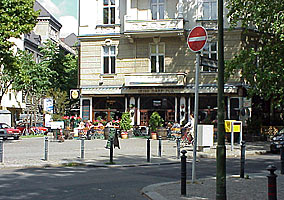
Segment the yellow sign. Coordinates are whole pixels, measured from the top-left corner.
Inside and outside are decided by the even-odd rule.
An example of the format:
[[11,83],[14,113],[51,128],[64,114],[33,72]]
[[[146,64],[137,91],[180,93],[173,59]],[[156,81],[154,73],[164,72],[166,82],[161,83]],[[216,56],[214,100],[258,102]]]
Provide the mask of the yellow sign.
[[79,97],[79,90],[70,90],[70,95],[71,99],[78,99]]
[[[232,128],[231,126],[233,121],[234,122],[237,120],[225,120],[225,132],[231,132]],[[240,126],[242,125],[239,124],[237,124],[233,126],[233,132],[240,132],[241,128]]]

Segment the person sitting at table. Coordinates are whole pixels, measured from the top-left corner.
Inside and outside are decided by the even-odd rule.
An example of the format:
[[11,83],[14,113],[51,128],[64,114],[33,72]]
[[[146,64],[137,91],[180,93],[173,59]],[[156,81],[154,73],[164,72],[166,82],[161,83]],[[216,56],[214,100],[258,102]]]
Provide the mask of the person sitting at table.
[[106,127],[112,127],[113,125],[111,121],[108,121],[106,125]]
[[85,128],[85,124],[82,120],[79,125],[80,130],[81,129]]
[[180,128],[180,125],[176,120],[172,127],[173,128]]

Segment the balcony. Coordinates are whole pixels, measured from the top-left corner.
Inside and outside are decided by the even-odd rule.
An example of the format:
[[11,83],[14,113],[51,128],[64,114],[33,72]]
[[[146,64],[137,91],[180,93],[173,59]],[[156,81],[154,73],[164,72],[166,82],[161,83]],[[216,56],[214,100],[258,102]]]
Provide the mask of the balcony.
[[184,26],[183,19],[173,19],[153,20],[132,20],[127,16],[125,17],[124,26],[124,34],[133,36],[137,36],[146,35],[153,36],[153,34],[163,35],[163,34],[167,36],[177,35],[182,35],[184,31]]
[[206,20],[198,19],[200,20],[196,20],[197,25],[199,26],[203,26],[205,29],[210,30],[218,30],[218,25],[217,20]]
[[173,86],[185,86],[185,73],[141,73],[137,74],[129,74],[125,75],[125,86],[128,87],[133,87],[158,86],[168,86],[166,87]]

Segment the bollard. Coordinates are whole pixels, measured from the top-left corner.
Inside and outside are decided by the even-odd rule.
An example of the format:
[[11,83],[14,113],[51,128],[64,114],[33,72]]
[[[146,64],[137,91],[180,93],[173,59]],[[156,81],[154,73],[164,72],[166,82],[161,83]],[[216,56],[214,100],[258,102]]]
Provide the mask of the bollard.
[[110,141],[110,163],[113,163],[113,139],[111,136]]
[[284,145],[282,144],[281,143],[280,152],[281,166],[280,174],[284,174]]
[[84,138],[82,138],[81,141],[81,159],[84,159]]
[[150,162],[150,139],[148,136],[147,141],[147,162]]
[[160,136],[158,137],[159,141],[158,152],[158,156],[161,157],[162,157],[162,143],[161,138],[163,137]]
[[177,143],[177,159],[180,159],[180,138],[178,137],[176,141]]
[[186,196],[186,160],[187,156],[185,155],[187,152],[186,150],[182,150],[181,152],[183,155],[181,157],[181,196]]
[[241,153],[240,168],[240,178],[244,178],[244,174],[245,162],[245,141],[241,141]]
[[44,145],[45,151],[44,149],[45,153],[44,160],[47,161],[48,159],[48,137],[46,137],[48,136],[44,137]]
[[266,169],[271,173],[267,176],[268,178],[268,200],[277,200],[277,189],[276,180],[277,176],[274,172],[277,168],[273,165],[269,165]]
[[3,163],[3,155],[4,149],[3,140],[1,137],[0,142],[0,163]]

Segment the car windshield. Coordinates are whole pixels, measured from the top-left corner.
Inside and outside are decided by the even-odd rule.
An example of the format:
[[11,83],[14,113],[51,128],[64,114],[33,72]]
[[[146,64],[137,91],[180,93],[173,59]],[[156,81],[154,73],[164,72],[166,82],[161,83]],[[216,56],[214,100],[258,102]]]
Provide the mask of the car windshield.
[[11,128],[9,125],[5,124],[0,124],[0,128],[4,128],[2,129],[7,128]]

